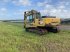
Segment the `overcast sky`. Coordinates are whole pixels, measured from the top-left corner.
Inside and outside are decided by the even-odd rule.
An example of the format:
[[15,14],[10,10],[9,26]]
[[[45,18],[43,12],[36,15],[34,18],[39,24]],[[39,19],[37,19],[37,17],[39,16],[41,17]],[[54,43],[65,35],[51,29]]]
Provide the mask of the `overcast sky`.
[[41,12],[42,15],[51,15],[56,16],[62,18],[70,18],[70,0],[0,0],[0,20],[3,19],[23,19],[24,14],[24,10],[25,11],[33,9]]

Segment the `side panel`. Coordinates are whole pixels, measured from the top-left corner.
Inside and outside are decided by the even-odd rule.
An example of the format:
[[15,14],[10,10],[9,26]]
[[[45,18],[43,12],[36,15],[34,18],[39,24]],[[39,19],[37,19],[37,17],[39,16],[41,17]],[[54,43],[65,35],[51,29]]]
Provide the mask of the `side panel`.
[[60,18],[43,18],[44,23],[46,24],[50,24],[54,26],[55,24],[55,26],[60,24]]

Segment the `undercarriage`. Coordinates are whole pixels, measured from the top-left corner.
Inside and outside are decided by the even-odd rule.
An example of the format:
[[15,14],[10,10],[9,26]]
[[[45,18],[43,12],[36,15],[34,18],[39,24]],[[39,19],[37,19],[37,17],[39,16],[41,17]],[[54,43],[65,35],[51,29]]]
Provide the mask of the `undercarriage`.
[[38,34],[43,35],[49,32],[51,32],[55,33],[59,32],[59,29],[56,27],[32,27],[24,29],[29,32],[37,33]]

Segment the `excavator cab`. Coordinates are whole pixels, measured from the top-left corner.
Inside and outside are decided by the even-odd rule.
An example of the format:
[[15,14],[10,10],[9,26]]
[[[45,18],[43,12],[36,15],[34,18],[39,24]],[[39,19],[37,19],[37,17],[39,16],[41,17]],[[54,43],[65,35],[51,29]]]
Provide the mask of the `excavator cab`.
[[28,28],[31,27],[36,27],[38,20],[41,20],[41,17],[40,12],[34,11],[36,10],[30,10],[32,11],[28,11],[24,12],[24,27]]

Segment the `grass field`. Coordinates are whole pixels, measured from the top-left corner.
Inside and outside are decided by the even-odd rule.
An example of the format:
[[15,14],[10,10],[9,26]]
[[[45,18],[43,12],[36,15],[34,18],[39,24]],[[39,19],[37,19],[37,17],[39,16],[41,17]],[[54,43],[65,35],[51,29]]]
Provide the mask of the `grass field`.
[[63,30],[58,33],[49,33],[45,35],[40,36],[40,35],[28,32],[25,32],[24,27],[23,29],[23,24],[19,23],[6,23],[0,22],[0,52],[70,52],[70,31],[69,30],[67,31]]

